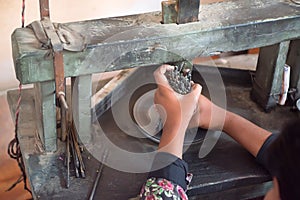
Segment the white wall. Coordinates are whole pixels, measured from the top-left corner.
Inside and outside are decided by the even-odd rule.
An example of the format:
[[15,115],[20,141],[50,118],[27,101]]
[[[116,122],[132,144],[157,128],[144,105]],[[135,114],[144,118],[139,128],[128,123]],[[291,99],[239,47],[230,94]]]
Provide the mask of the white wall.
[[[126,15],[152,11],[161,10],[160,4],[161,0],[87,0],[49,0],[50,4],[50,17],[53,22],[63,22],[80,21],[90,19],[96,19],[106,17]],[[11,88],[15,88],[18,86],[18,82],[15,77],[15,73],[12,58],[11,41],[10,37],[12,32],[17,28],[21,27],[21,14],[22,0],[0,0],[0,34],[1,32],[0,41],[0,67],[1,71],[0,76],[0,91],[4,91]],[[33,21],[40,19],[39,12],[39,0],[26,0],[25,21],[25,25],[29,24]]]

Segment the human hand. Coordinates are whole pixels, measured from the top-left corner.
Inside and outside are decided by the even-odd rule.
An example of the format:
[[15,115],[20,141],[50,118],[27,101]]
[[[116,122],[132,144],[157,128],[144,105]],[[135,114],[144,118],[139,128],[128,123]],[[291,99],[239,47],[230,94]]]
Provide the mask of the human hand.
[[162,118],[165,123],[164,127],[182,128],[186,129],[197,107],[198,101],[201,93],[202,87],[198,84],[193,84],[191,92],[185,95],[182,95],[174,91],[169,84],[167,79],[165,75],[164,75],[167,70],[174,70],[174,67],[169,65],[163,65],[157,69],[154,73],[154,77],[158,86],[158,87],[155,93],[154,102],[160,106],[156,106],[160,112]]

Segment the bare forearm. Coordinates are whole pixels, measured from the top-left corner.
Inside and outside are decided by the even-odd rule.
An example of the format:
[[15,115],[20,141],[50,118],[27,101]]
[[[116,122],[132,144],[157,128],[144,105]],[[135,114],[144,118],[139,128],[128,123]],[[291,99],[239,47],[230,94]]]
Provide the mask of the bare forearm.
[[259,150],[263,144],[266,139],[272,134],[268,131],[258,126],[246,119],[238,115],[228,111],[227,110],[223,130],[225,132],[244,147],[246,149],[254,156],[256,156]]
[[162,138],[161,136],[159,147],[159,151],[167,152],[172,154],[178,157],[178,158],[182,158],[183,143],[184,143],[185,132],[187,127],[187,125],[180,124],[179,126],[174,124],[175,125],[169,124],[171,125],[165,124],[164,128],[163,129]]

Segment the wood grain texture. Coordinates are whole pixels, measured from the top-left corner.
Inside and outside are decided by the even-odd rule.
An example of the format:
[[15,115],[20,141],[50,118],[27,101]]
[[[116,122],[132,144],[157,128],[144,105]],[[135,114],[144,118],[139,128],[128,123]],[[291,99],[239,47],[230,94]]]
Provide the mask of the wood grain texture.
[[43,145],[43,147],[47,152],[56,151],[57,147],[57,139],[56,116],[56,109],[55,86],[55,81],[46,81],[44,82],[34,84],[35,88],[34,97],[34,101],[35,108],[34,112],[36,117],[37,132]]

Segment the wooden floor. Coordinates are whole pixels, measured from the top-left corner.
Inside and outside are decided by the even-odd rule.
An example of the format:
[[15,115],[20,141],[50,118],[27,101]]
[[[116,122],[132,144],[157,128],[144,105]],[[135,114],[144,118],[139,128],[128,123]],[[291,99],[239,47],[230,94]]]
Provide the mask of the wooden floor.
[[26,191],[25,192],[23,183],[18,184],[15,188],[8,192],[5,191],[19,178],[21,174],[16,161],[10,158],[7,153],[7,149],[9,142],[13,139],[14,135],[14,123],[11,118],[11,116],[6,99],[6,95],[0,95],[0,128],[1,126],[0,133],[0,199],[7,200],[21,200],[30,199],[31,195]]

